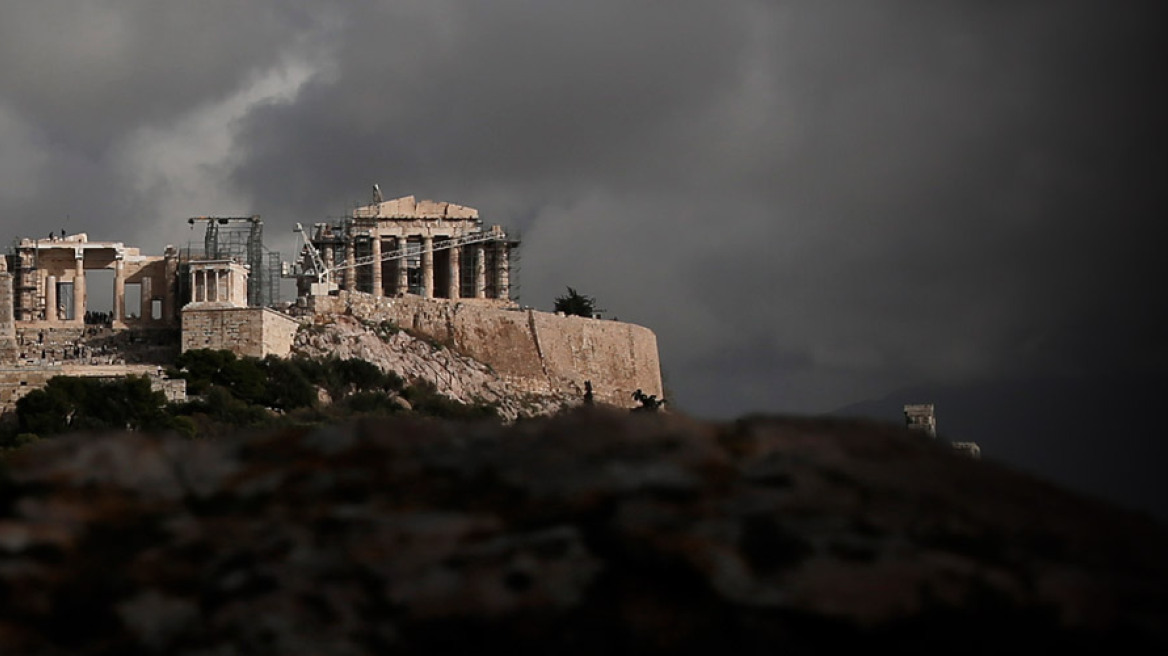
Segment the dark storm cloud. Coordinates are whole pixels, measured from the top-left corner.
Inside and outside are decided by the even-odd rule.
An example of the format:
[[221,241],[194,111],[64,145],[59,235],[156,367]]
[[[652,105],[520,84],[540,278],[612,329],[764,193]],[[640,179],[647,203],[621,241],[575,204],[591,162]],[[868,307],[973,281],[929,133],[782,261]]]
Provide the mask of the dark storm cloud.
[[275,11],[271,3],[242,3],[218,1],[191,3],[125,2],[77,2],[49,1],[6,3],[0,25],[0,85],[5,103],[14,111],[34,120],[56,147],[66,147],[96,159],[115,139],[147,122],[165,121],[195,105],[230,93],[249,76],[279,60],[282,44],[297,39],[296,25],[306,20],[294,11]]
[[4,224],[22,234],[41,230],[43,214],[94,224],[107,236],[135,240],[123,231],[153,229],[151,239],[176,238],[154,224],[222,210],[263,213],[273,240],[293,225],[343,213],[377,182],[387,195],[412,194],[478,206],[487,220],[522,230],[525,243],[520,278],[524,302],[546,309],[567,284],[598,297],[606,315],[646,324],[658,332],[668,384],[682,406],[701,413],[734,414],[748,409],[823,410],[916,381],[982,379],[1011,374],[1082,374],[1168,367],[1155,282],[1166,278],[1153,231],[1165,213],[1164,24],[1159,4],[1075,2],[969,3],[594,2],[568,4],[513,0],[488,3],[423,1],[349,4],[309,10],[310,3],[141,3],[5,5],[0,22],[0,193]]
[[[167,135],[185,118],[238,92],[266,71],[279,66],[292,47],[311,48],[306,29],[313,23],[312,15],[295,9],[296,3],[241,3],[75,2],[69,1],[7,2],[0,10],[0,131],[7,152],[0,152],[0,169],[12,175],[0,183],[5,225],[17,235],[27,235],[68,224],[69,231],[86,231],[99,238],[124,238],[130,241],[154,223],[177,218],[160,216],[160,201],[168,192],[157,183],[144,187],[138,173],[151,167],[135,151],[135,137]],[[170,156],[181,158],[185,153],[171,151]]]
[[240,178],[296,211],[352,200],[355,188],[363,201],[372,176],[377,176],[386,192],[470,195],[502,187],[506,205],[523,209],[566,200],[564,195],[637,176],[638,166],[670,156],[657,139],[662,125],[730,92],[741,54],[744,25],[739,12],[699,2],[676,2],[666,9],[630,12],[626,3],[598,2],[568,9],[555,3],[513,1],[489,4],[439,2],[433,10],[402,11],[392,4],[350,16],[335,55],[335,72],[308,84],[293,105],[276,106],[254,113],[244,134],[251,155]]

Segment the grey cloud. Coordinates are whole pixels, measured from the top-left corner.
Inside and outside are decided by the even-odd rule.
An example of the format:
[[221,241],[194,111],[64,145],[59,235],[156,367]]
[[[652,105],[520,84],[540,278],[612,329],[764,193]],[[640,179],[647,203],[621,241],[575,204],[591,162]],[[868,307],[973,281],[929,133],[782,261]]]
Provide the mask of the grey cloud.
[[[404,193],[450,195],[449,189],[474,191],[502,186],[525,200],[510,205],[519,211],[636,173],[636,166],[663,154],[651,142],[660,123],[723,94],[734,69],[740,25],[734,10],[697,2],[671,3],[670,8],[629,13],[624,3],[602,2],[568,10],[548,3],[508,2],[485,5],[466,3],[439,16],[402,16],[387,7],[356,19],[337,55],[339,72],[308,86],[294,105],[272,107],[251,117],[244,135],[252,156],[238,174],[249,186],[272,189],[266,196],[286,199],[290,211],[353,200],[336,194],[378,174],[383,187]],[[323,198],[317,190],[337,190]],[[284,175],[269,175],[277,167]]]
[[228,94],[255,72],[275,64],[287,44],[297,42],[297,24],[305,21],[295,10],[277,10],[278,3],[201,2],[197,3],[119,2],[80,3],[48,0],[6,5],[0,25],[0,56],[6,64],[0,70],[0,83],[5,101],[18,112],[37,119],[58,147],[71,147],[95,157],[121,134],[149,122],[163,120],[198,103]]
[[[523,231],[523,301],[546,309],[567,284],[598,297],[608,313],[657,330],[668,380],[682,407],[721,416],[753,409],[820,411],[916,381],[1038,373],[1162,370],[1168,364],[1155,282],[1166,278],[1155,230],[1165,211],[1164,13],[1156,3],[783,3],[754,1],[642,3],[418,2],[316,6],[308,3],[86,4],[47,3],[3,9],[0,38],[0,137],[40,159],[21,169],[20,193],[0,184],[5,225],[26,233],[67,212],[110,233],[182,218],[160,216],[176,185],[163,177],[147,190],[111,164],[143,125],[166,130],[189,113],[221,101],[290,61],[306,62],[310,77],[291,98],[258,104],[224,127],[233,148],[205,184],[220,183],[266,219],[273,238],[301,223],[341,214],[378,182],[386,194],[415,194],[479,207],[486,219]],[[23,158],[0,156],[0,171]]]

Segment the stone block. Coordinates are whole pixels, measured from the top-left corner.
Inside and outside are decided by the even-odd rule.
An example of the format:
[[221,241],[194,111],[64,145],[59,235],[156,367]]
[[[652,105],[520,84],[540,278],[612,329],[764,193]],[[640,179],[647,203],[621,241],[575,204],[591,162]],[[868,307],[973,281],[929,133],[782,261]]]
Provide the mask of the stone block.
[[473,208],[459,205],[452,203],[448,203],[446,209],[446,217],[460,219],[475,219],[479,218],[478,210]]
[[446,214],[446,209],[447,203],[430,200],[422,200],[417,203],[416,216],[423,218],[445,218]]
[[380,215],[387,217],[412,217],[416,215],[416,201],[415,197],[411,195],[384,202],[380,206]]
[[293,338],[299,325],[296,320],[268,308],[190,308],[183,311],[182,350],[203,349],[230,350],[238,355],[263,358],[268,355],[284,357],[290,353]]

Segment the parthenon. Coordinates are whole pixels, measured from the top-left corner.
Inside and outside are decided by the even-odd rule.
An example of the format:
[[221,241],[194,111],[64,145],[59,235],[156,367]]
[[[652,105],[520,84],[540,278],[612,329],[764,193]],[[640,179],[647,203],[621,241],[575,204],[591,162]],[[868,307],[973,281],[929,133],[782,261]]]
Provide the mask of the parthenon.
[[[336,282],[342,290],[369,293],[376,297],[414,295],[432,299],[480,299],[508,302],[511,296],[511,254],[520,242],[505,235],[500,225],[485,229],[476,209],[451,203],[416,199],[411,195],[383,202],[377,192],[372,204],[355,208],[350,216],[340,222],[315,224],[309,241],[326,271],[338,274]],[[312,280],[306,276],[300,279],[300,294],[305,295]],[[318,273],[309,256],[306,252],[304,267]]]

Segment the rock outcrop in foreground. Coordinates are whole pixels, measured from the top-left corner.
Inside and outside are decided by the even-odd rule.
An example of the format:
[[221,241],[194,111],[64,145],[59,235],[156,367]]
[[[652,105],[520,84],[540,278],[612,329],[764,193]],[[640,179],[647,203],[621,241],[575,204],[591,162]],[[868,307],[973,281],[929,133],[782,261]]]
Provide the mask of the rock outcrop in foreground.
[[138,435],[79,436],[44,441],[9,458],[0,503],[0,654],[239,654],[524,653],[837,653],[890,646],[894,653],[1054,653],[1056,649],[1108,651],[1116,644],[1163,648],[1168,642],[1168,532],[1153,520],[1078,497],[992,463],[967,460],[891,426],[798,419],[753,419],[719,426],[671,416],[595,412],[501,426],[406,421],[198,442]]

